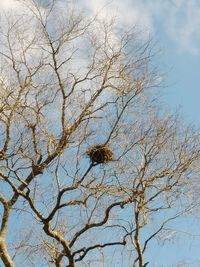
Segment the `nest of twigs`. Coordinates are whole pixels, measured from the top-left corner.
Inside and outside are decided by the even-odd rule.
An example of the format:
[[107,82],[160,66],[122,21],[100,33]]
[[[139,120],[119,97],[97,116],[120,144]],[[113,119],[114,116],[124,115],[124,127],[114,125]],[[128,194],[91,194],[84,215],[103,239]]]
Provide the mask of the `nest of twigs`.
[[94,163],[107,163],[113,160],[113,153],[111,149],[106,145],[96,145],[91,147],[90,147],[88,151],[87,150],[87,155],[89,156],[91,161]]

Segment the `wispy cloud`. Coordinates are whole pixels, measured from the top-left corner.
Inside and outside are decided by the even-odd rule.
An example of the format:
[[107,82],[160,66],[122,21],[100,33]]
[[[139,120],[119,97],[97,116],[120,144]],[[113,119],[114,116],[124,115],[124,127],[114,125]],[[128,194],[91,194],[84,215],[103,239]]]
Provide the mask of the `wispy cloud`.
[[123,0],[125,1],[117,0],[112,1],[86,0],[82,0],[89,9],[94,13],[101,11],[101,16],[108,17],[118,17],[121,24],[130,27],[136,24],[140,29],[144,29],[148,33],[153,33],[157,26],[155,21],[159,21],[162,25],[160,25],[168,37],[176,46],[179,51],[191,53],[200,53],[200,36],[199,32],[200,26],[200,4],[199,0],[168,0],[164,1],[160,0],[149,1],[143,0]]
[[18,1],[12,0],[1,0],[0,3],[0,8],[6,10],[7,9],[11,9],[18,8],[19,7],[19,3],[16,2]]
[[[100,0],[76,0],[76,3],[80,4],[81,6],[90,10],[90,13],[95,14],[99,13],[99,16],[106,18],[110,18],[117,17],[121,25],[129,27],[136,25],[139,29],[148,34],[153,33],[157,26],[155,21],[159,21],[163,30],[171,41],[177,46],[177,50],[195,54],[200,53],[200,36],[199,32],[200,26],[200,0],[152,0]],[[14,0],[0,0],[0,9],[17,9],[19,6],[18,2]]]
[[153,29],[151,16],[149,16],[149,13],[144,10],[145,6],[138,1],[128,0],[123,1],[119,0],[110,1],[106,0],[98,1],[100,0],[80,0],[80,2],[84,3],[89,10],[94,14],[100,13],[99,14],[100,16],[106,18],[117,18],[121,25],[131,27],[136,25],[141,29],[145,30],[149,32]]
[[200,2],[197,0],[192,0],[188,1],[184,0],[180,1],[181,0],[177,1],[173,1],[175,2],[175,6],[170,9],[169,10],[168,14],[171,16],[169,16],[169,20],[167,23],[167,18],[165,18],[165,26],[170,36],[178,45],[180,49],[187,52],[195,53],[200,53],[200,35],[199,31],[200,27]]
[[171,41],[176,45],[177,49],[181,52],[186,52],[194,54],[200,54],[200,35],[199,31],[200,27],[200,0],[168,0],[164,1],[160,0],[149,1],[141,0],[143,1],[135,0],[132,5],[139,6],[143,6],[140,9],[145,15],[152,23],[153,27],[152,32],[156,29],[158,21],[162,24],[158,26],[163,28],[163,30]]

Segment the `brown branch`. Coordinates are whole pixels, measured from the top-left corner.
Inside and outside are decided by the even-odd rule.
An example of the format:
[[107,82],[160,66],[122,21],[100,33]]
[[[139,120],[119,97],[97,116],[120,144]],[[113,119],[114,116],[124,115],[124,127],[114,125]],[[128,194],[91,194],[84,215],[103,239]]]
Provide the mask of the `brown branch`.
[[[87,248],[83,248],[79,250],[74,252],[73,255],[74,257],[76,254],[80,254],[83,253],[79,258],[75,259],[75,262],[81,261],[87,254],[90,251],[98,248],[102,248],[110,246],[122,245],[124,246],[126,245],[126,241],[125,240],[121,242],[111,242],[103,244],[97,244],[93,246]],[[68,265],[67,267],[69,267]]]
[[[45,220],[48,222],[52,220],[55,214],[58,210],[59,209],[65,206],[70,205],[70,202],[65,204],[60,204],[62,199],[62,196],[67,192],[72,191],[78,188],[78,187],[84,180],[94,165],[92,162],[90,165],[83,176],[73,185],[69,187],[62,189],[58,194],[57,198],[57,202],[55,206],[52,211],[51,211],[49,215]],[[86,199],[85,201],[79,201],[79,204],[84,204],[86,202],[87,198]],[[76,202],[75,200],[76,204],[78,204],[77,200]],[[72,202],[71,204],[73,204]]]
[[76,241],[82,234],[91,229],[96,227],[100,227],[104,225],[108,221],[111,210],[115,207],[120,206],[122,207],[123,206],[134,201],[134,199],[132,198],[125,201],[116,202],[110,205],[105,211],[105,215],[103,219],[99,222],[97,223],[93,223],[87,224],[80,230],[76,233],[71,241],[70,240],[69,246],[72,247]]
[[6,202],[5,198],[2,196],[0,196],[0,201],[2,204],[4,209],[3,211],[3,215],[1,224],[0,235],[0,257],[5,265],[7,267],[14,267],[14,264],[8,252],[6,244],[6,234],[8,226],[8,221],[10,213],[11,207],[8,202]]

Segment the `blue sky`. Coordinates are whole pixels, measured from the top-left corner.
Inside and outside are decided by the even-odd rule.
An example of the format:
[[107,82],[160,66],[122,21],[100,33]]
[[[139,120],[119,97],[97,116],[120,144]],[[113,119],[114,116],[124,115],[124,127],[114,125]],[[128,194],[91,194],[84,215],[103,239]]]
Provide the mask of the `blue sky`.
[[[175,110],[179,109],[185,122],[196,124],[198,128],[200,125],[200,92],[199,88],[200,80],[200,35],[199,31],[200,27],[200,0],[116,0],[112,1],[86,0],[82,0],[94,13],[101,10],[103,16],[117,16],[121,23],[128,27],[137,24],[146,36],[151,35],[157,43],[157,47],[160,51],[156,57],[156,61],[161,72],[165,73],[162,90],[163,100],[170,109]],[[189,219],[185,219],[171,225],[171,227],[185,232],[181,237],[176,237],[157,250],[155,242],[149,250],[146,256],[155,262],[155,266],[164,267],[183,267],[187,266],[194,267],[200,266],[199,247],[200,242],[199,237],[190,236],[186,233],[193,231],[193,233],[199,235],[199,221],[193,218]],[[181,258],[185,260],[179,266]]]
[[199,103],[200,93],[199,87],[200,77],[199,73],[200,67],[200,35],[199,31],[200,27],[200,0],[122,0],[105,1],[93,0],[80,0],[79,2],[83,3],[88,6],[93,13],[97,12],[101,10],[102,16],[117,16],[121,23],[128,27],[137,24],[144,34],[153,36],[157,43],[157,47],[162,51],[158,54],[160,69],[165,73],[164,82],[166,86],[163,90],[164,99],[169,107],[173,109],[180,108],[183,115],[186,121],[200,125],[200,117],[199,119],[200,107]]
[[[162,51],[157,54],[156,59],[160,67],[161,72],[165,74],[164,78],[163,97],[163,101],[172,109],[180,108],[182,114],[186,121],[194,123],[199,127],[200,125],[200,92],[199,88],[200,78],[200,9],[200,0],[115,0],[111,1],[101,0],[76,0],[89,8],[91,12],[95,13],[101,10],[103,16],[117,16],[121,24],[126,27],[130,27],[137,24],[145,36],[151,35],[157,43],[158,50]],[[172,266],[170,262],[176,262],[178,253],[182,258],[189,251],[189,258],[190,264],[181,266],[200,266],[195,261],[198,260],[198,253],[200,241],[198,238],[187,239],[185,243],[185,234],[175,243],[169,243],[160,250],[160,257],[157,254],[154,247],[148,254],[156,259],[166,257],[166,267]],[[11,9],[17,9],[18,7],[14,0],[0,0],[0,8]],[[181,221],[182,229],[189,230],[191,224],[198,234],[197,222],[186,221]],[[171,253],[171,258],[165,255]],[[173,227],[177,228],[177,223]],[[177,243],[182,248],[177,247]],[[193,265],[191,259],[195,262]]]
[[[198,127],[200,123],[200,119],[199,115],[200,111],[200,106],[199,102],[200,94],[199,86],[200,82],[200,35],[196,25],[194,25],[194,29],[196,26],[196,32],[192,33],[190,37],[188,36],[189,40],[185,40],[185,46],[178,40],[173,38],[170,33],[166,31],[165,24],[165,18],[159,14],[154,17],[154,35],[157,40],[160,47],[163,52],[161,55],[162,64],[162,68],[167,72],[165,79],[166,86],[167,86],[164,90],[165,99],[169,106],[175,109],[177,107],[181,109],[181,112],[186,120],[195,123]],[[184,16],[186,11],[182,9],[182,13],[177,11],[177,15],[176,19],[178,20],[178,16]],[[187,30],[187,23],[179,25],[183,30],[181,31]],[[190,1],[192,2],[196,2],[198,10],[200,11],[200,1]],[[191,21],[188,21],[188,23],[192,23],[193,19],[192,13],[191,16]],[[200,27],[200,23],[198,23],[199,29]],[[194,15],[196,13],[194,10]],[[194,21],[195,24],[195,18]]]
[[[85,8],[86,6],[94,15],[99,11],[102,17],[116,17],[121,24],[128,28],[136,25],[143,32],[144,36],[152,36],[157,43],[157,48],[161,51],[157,56],[160,70],[165,73],[164,82],[166,86],[163,90],[163,96],[168,106],[174,109],[180,108],[185,119],[190,122],[200,125],[200,118],[198,114],[200,113],[200,104],[199,106],[200,91],[198,87],[200,79],[199,71],[200,69],[200,35],[199,31],[200,27],[200,0],[112,0],[73,0]],[[15,0],[0,0],[0,9],[18,9],[19,7]]]

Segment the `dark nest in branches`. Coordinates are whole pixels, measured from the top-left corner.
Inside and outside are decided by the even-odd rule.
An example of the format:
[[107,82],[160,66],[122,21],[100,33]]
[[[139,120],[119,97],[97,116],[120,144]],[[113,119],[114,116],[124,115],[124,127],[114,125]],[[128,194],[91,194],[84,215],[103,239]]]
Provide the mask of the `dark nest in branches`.
[[113,160],[113,153],[111,149],[108,146],[104,145],[97,145],[90,147],[88,151],[87,150],[87,155],[89,156],[91,161],[94,163],[107,163]]

